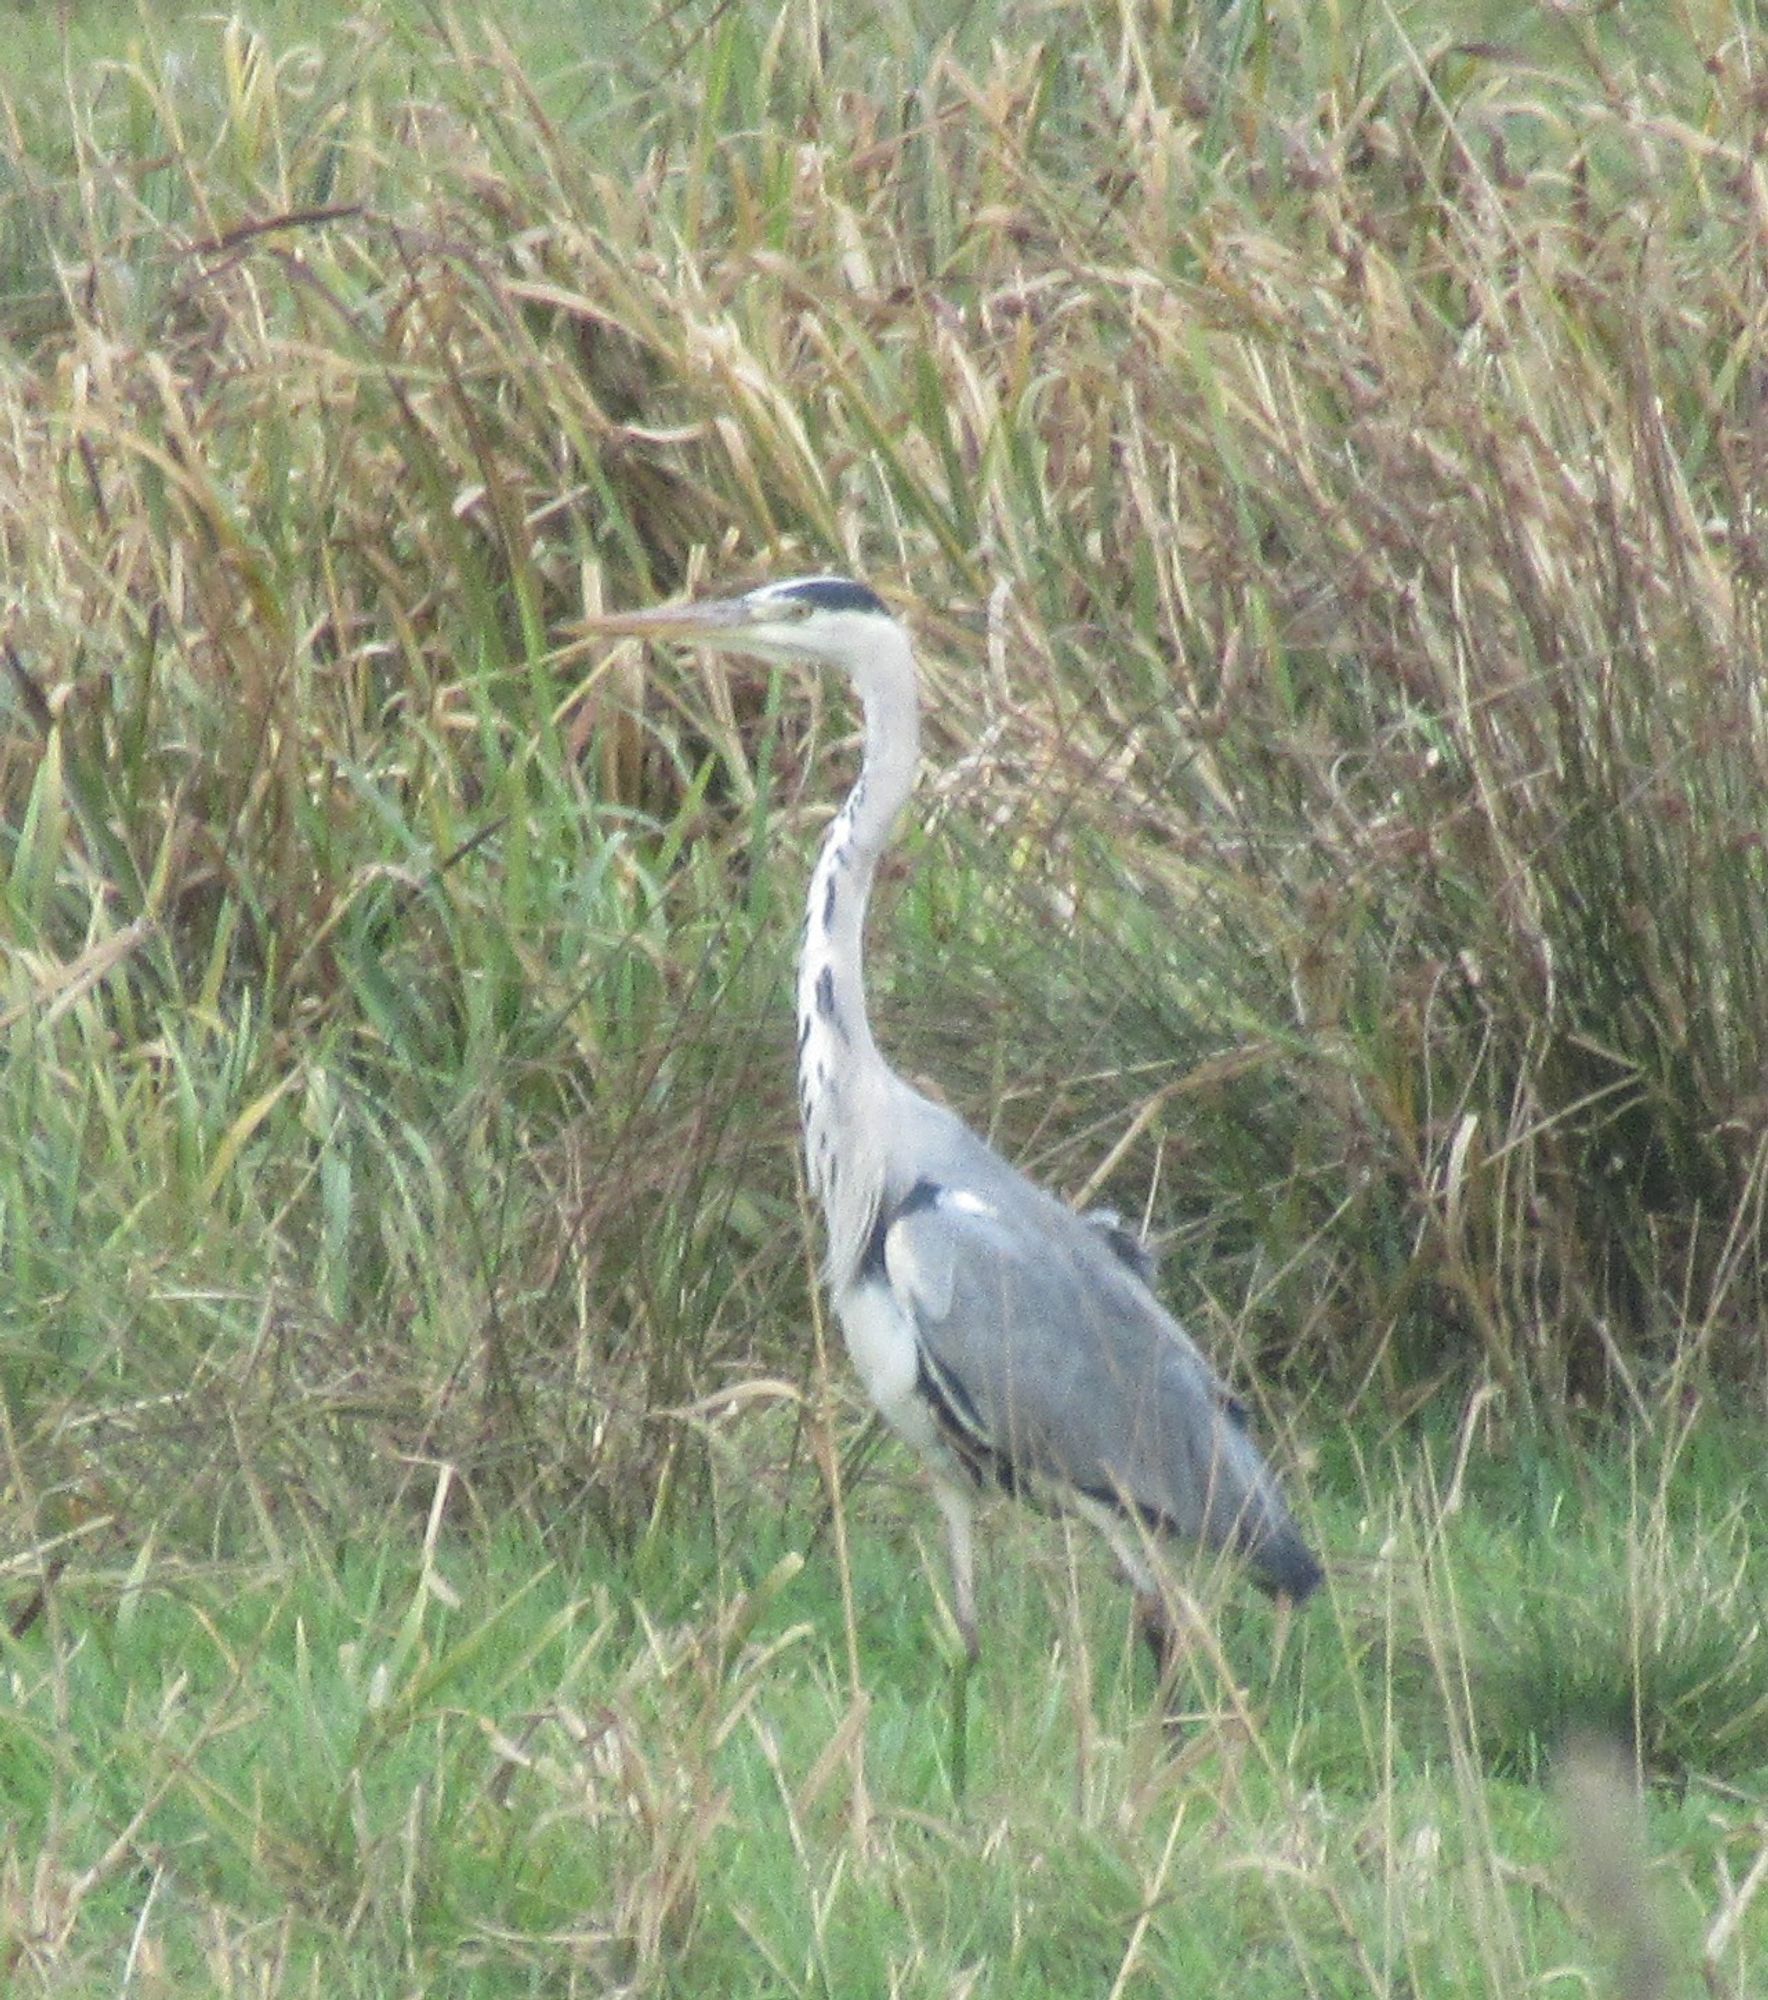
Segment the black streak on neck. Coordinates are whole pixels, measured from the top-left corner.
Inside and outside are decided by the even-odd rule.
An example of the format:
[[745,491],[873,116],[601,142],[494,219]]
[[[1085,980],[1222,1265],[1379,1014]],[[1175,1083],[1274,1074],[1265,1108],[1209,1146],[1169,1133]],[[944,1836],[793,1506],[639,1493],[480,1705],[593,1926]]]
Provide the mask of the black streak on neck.
[[837,1010],[833,967],[824,965],[818,974],[815,987],[815,1003],[818,1016],[846,1042],[849,1038],[847,1029]]

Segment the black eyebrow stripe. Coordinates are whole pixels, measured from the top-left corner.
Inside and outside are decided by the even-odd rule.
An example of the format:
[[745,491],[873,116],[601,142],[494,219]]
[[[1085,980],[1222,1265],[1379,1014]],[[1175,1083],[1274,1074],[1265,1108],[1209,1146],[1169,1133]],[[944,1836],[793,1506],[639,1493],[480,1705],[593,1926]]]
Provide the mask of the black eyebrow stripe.
[[781,588],[778,596],[829,611],[861,611],[888,615],[881,599],[868,586],[845,578],[825,577],[809,579]]

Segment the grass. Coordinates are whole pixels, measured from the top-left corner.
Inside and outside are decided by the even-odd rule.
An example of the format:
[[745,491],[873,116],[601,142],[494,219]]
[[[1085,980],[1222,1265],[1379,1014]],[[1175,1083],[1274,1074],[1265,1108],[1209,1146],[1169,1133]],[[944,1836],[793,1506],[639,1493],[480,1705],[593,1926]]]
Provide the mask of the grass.
[[[1045,10],[1002,3],[959,22],[887,9],[821,37],[809,13],[661,11],[617,39],[536,9],[484,23],[425,6],[279,12],[269,30],[191,10],[31,12],[0,58],[0,1465],[0,1959],[10,1988],[41,1993],[1231,1990],[1238,1994],[1752,1991],[1761,1982],[1768,1698],[1754,1485],[1763,1398],[1763,839],[1753,18],[1727,5],[1659,10],[1648,43],[1601,12],[1405,9]],[[959,1796],[929,1510],[894,1452],[869,1457],[838,1361],[824,1368],[792,1125],[789,955],[804,867],[852,754],[840,698],[791,678],[581,649],[572,622],[597,604],[825,564],[860,570],[915,618],[930,697],[924,810],[881,894],[875,997],[882,1040],[1052,1185],[1149,1219],[1169,1294],[1248,1388],[1333,1567],[1329,1599],[1286,1638],[1224,1578],[1200,1577],[1183,1735],[1165,1734],[1099,1552],[1011,1513],[990,1522],[988,1646]]]
[[[1456,1547],[1394,1459],[1379,1575],[1297,1630],[1273,1679],[1268,1618],[1213,1590],[1183,1703],[1190,1719],[1176,1742],[1159,1724],[1118,1593],[1060,1530],[1003,1510],[967,1796],[954,1801],[945,1764],[943,1673],[913,1573],[921,1496],[893,1481],[868,1487],[855,1520],[861,1685],[842,1654],[839,1581],[827,1549],[800,1563],[801,1528],[750,1529],[732,1552],[680,1535],[649,1587],[585,1554],[561,1563],[521,1525],[452,1532],[453,1476],[435,1478],[428,1529],[250,1568],[139,1558],[125,1569],[89,1564],[8,1647],[9,1948],[14,1975],[49,1991],[111,1990],[125,1949],[136,1990],[505,1992],[622,1986],[796,1992],[969,1984],[978,1992],[1149,1988],[1197,1979],[1251,1993],[1528,1990],[1567,1962],[1596,1963],[1609,1935],[1569,1907],[1565,1824],[1540,1785],[1483,1769],[1462,1661],[1482,1659],[1484,1608],[1534,1596],[1543,1581],[1529,1546]],[[1676,1965],[1706,1964],[1712,1990],[1748,1992],[1762,1945],[1759,1922],[1709,1947],[1725,1881],[1745,1875],[1761,1843],[1728,1770],[1760,1770],[1767,1689],[1758,1649],[1732,1664],[1751,1684],[1755,1734],[1648,1797],[1649,1887],[1642,1854],[1629,1892]],[[1620,1580],[1587,1550],[1562,1557],[1565,1584]]]
[[[428,1516],[283,1548],[280,1560],[203,1562],[91,1521],[34,1616],[15,1586],[7,1644],[8,1957],[23,1990],[520,1991],[533,1986],[811,1991],[900,1977],[1007,1992],[1204,1978],[1251,1992],[1526,1990],[1560,1964],[1600,1962],[1610,1930],[1567,1911],[1567,1832],[1531,1771],[1562,1740],[1565,1680],[1630,1697],[1652,1743],[1679,1729],[1700,1751],[1662,1767],[1624,1913],[1657,1927],[1672,1965],[1705,1967],[1712,1991],[1751,1991],[1762,1951],[1759,1911],[1733,1893],[1757,1861],[1764,1728],[1759,1569],[1712,1584],[1706,1538],[1652,1507],[1632,1517],[1608,1494],[1584,1538],[1518,1537],[1531,1489],[1576,1488],[1574,1468],[1550,1461],[1445,1511],[1410,1475],[1411,1449],[1370,1473],[1371,1517],[1327,1500],[1318,1527],[1332,1546],[1380,1551],[1372,1576],[1351,1569],[1269,1680],[1267,1620],[1212,1591],[1205,1616],[1231,1662],[1200,1645],[1177,1747],[1157,1723],[1139,1651],[1095,1549],[1079,1559],[1058,1530],[1000,1514],[967,1795],[952,1798],[938,1635],[914,1569],[926,1505],[906,1483],[870,1481],[851,1516],[860,1683],[844,1656],[840,1581],[826,1544],[796,1567],[815,1516],[723,1495],[724,1545],[677,1533],[635,1565],[477,1518],[444,1469]],[[1675,1558],[1682,1624],[1669,1628],[1645,1599],[1663,1570],[1616,1554],[1629,1535]],[[1531,1606],[1540,1642],[1552,1607],[1575,1607],[1559,1651],[1514,1646]]]

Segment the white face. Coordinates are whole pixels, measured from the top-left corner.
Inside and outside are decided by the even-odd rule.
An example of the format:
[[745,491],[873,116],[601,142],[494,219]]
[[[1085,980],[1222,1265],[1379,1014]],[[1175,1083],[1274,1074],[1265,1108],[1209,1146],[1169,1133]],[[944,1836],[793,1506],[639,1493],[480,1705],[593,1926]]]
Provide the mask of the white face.
[[895,621],[882,609],[831,608],[781,593],[778,586],[769,586],[766,594],[755,593],[736,601],[748,614],[742,622],[706,635],[705,643],[724,646],[772,660],[836,666],[857,674],[898,631]]
[[897,622],[868,588],[836,577],[817,577],[765,585],[738,598],[705,601],[674,608],[596,618],[585,622],[586,631],[679,641],[779,661],[838,666],[861,680],[879,662],[906,653],[906,640]]

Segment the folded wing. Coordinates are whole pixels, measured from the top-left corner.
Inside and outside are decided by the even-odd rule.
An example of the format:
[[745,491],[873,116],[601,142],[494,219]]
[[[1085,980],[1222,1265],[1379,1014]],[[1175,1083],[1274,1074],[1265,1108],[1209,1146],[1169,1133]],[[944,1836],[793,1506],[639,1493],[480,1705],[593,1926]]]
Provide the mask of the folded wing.
[[1161,1306],[1108,1231],[1028,1184],[1010,1207],[970,1188],[920,1181],[883,1220],[878,1238],[884,1277],[915,1330],[925,1388],[952,1438],[974,1467],[985,1465],[1010,1485],[1032,1478],[1057,1489],[1067,1486],[1186,1540],[1239,1553],[1263,1588],[1301,1600],[1320,1582],[1320,1572],[1245,1426],[1244,1413],[1182,1327]]

